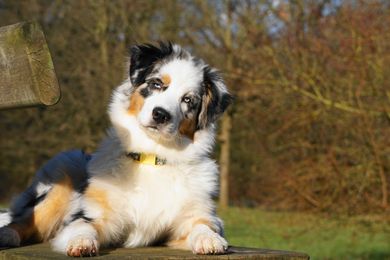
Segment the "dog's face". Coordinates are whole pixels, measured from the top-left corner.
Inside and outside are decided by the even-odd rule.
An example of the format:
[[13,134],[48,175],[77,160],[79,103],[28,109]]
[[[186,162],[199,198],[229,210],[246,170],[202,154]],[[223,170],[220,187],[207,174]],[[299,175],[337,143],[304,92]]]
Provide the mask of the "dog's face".
[[133,86],[128,113],[135,116],[141,127],[152,137],[171,139],[182,137],[193,139],[196,131],[206,128],[213,124],[230,103],[232,98],[228,93],[222,79],[217,71],[210,67],[201,60],[193,57],[187,52],[176,45],[160,43],[160,46],[148,45],[138,45],[131,48],[130,79]]

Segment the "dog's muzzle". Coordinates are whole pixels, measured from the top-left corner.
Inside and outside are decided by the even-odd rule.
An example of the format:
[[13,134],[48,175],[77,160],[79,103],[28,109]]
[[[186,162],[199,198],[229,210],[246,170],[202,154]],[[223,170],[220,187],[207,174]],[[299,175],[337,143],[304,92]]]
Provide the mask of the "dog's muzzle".
[[171,119],[171,115],[164,109],[160,107],[157,107],[153,109],[152,114],[153,119],[156,124],[164,124],[170,121]]

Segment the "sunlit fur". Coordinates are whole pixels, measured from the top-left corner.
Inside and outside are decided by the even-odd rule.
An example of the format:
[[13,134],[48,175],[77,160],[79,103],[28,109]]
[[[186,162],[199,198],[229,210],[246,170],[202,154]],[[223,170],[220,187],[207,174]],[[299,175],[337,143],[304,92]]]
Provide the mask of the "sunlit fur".
[[[47,192],[46,198],[35,207],[32,214],[36,216],[40,205],[53,205],[58,202],[48,201],[57,194],[63,194],[63,205],[59,206],[62,222],[58,224],[58,215],[53,219],[45,219],[49,230],[44,230],[45,235],[42,240],[51,240],[54,249],[72,256],[83,256],[95,255],[100,247],[114,246],[137,247],[163,243],[172,247],[191,250],[198,254],[224,253],[228,245],[223,236],[222,221],[216,216],[213,198],[218,188],[218,169],[216,164],[209,156],[214,144],[216,121],[230,102],[231,98],[218,72],[176,45],[162,44],[158,45],[140,45],[132,47],[129,78],[114,90],[109,107],[109,115],[112,125],[106,138],[87,164],[87,171],[89,175],[87,188],[71,192],[68,188],[67,174],[56,179],[56,183],[51,182],[50,190],[37,179],[30,188],[40,192]],[[153,165],[141,164],[126,156],[130,152],[153,154],[166,160],[166,165]],[[155,107],[161,107],[170,114],[170,121],[164,124],[155,124],[152,114]],[[157,78],[162,84],[161,89],[141,90],[151,85],[148,80]],[[188,95],[194,100],[194,107],[191,111],[185,100]],[[79,218],[69,217],[80,211]],[[11,223],[8,227],[14,228]]]

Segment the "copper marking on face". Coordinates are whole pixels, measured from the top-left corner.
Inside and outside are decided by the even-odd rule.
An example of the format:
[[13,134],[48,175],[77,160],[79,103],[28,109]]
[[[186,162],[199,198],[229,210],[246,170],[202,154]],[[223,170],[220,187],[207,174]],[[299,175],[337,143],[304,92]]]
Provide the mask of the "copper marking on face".
[[161,80],[166,88],[167,87],[168,87],[171,82],[171,78],[168,74],[164,74],[163,76],[162,74]]
[[213,95],[211,89],[208,87],[206,90],[207,93],[203,95],[202,99],[201,110],[199,116],[199,125],[206,127],[208,119],[207,112],[208,108],[209,110],[209,105],[212,101]]
[[188,119],[186,118],[182,120],[179,127],[179,132],[180,134],[185,136],[192,140],[194,140],[194,136],[196,129],[196,123],[194,119]]
[[139,113],[142,108],[144,104],[144,97],[138,92],[140,91],[137,91],[133,93],[130,98],[130,105],[128,109],[128,113],[132,115],[136,115]]

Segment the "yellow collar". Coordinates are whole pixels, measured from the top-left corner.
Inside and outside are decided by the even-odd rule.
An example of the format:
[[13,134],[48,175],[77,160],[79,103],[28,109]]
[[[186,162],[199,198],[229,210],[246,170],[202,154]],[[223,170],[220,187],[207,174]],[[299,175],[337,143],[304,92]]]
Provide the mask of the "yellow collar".
[[155,165],[165,165],[166,163],[166,159],[158,157],[154,154],[150,154],[133,152],[129,152],[128,154],[127,152],[127,157],[129,157],[138,162],[142,164]]

